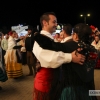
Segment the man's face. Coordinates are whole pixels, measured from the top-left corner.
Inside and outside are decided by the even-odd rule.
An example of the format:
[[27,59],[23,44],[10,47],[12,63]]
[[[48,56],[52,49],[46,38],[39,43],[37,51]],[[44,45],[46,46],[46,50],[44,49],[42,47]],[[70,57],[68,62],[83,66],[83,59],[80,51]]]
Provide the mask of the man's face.
[[17,33],[16,34],[16,38],[18,38],[19,37]]
[[5,36],[7,40],[9,37],[9,35],[7,34]]
[[97,35],[95,38],[96,43],[97,42],[99,41],[99,37]]
[[55,16],[51,15],[49,15],[49,21],[47,22],[45,22],[45,26],[50,33],[52,33],[56,31],[57,24],[57,20]]
[[32,31],[30,30],[28,30],[28,34],[30,35]]
[[16,38],[16,32],[13,32],[12,37],[15,38]]

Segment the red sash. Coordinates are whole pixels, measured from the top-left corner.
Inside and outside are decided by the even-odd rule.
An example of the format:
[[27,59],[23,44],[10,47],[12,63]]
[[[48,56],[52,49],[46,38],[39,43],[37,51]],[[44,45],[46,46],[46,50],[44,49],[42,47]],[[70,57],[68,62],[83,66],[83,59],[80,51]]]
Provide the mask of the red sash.
[[40,72],[37,72],[34,82],[34,87],[38,90],[42,92],[49,92],[51,86],[51,82],[53,78],[53,69],[51,68],[46,68],[40,67],[42,68],[38,71]]

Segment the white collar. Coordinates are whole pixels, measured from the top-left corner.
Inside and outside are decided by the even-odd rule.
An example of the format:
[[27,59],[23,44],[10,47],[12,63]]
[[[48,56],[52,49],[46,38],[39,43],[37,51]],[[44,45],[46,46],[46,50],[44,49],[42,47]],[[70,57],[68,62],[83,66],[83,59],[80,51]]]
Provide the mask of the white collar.
[[43,30],[39,33],[42,34],[43,34],[52,39],[54,39],[52,35],[48,32],[44,30]]
[[31,35],[31,34],[27,36],[30,37],[31,37]]
[[60,42],[63,43],[70,39],[72,39],[72,36],[67,36],[69,37],[63,38],[65,39]]

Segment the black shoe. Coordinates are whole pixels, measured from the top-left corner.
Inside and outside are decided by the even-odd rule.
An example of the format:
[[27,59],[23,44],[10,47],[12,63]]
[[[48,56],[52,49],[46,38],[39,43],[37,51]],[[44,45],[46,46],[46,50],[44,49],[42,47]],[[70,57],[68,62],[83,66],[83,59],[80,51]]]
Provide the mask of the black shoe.
[[33,76],[33,72],[31,75],[31,73],[27,75],[25,76]]
[[13,79],[18,79],[20,77],[17,77]]

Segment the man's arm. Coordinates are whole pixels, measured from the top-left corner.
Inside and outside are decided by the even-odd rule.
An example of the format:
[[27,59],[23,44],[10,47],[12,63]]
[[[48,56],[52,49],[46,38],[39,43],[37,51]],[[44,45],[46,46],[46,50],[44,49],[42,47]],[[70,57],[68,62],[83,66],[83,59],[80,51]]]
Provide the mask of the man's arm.
[[53,42],[55,41],[46,36],[40,34],[36,34],[34,37],[34,40],[38,43],[41,48],[48,50],[59,51],[66,52],[65,45],[61,43],[57,42]]
[[76,63],[83,64],[81,63],[85,60],[84,59],[80,59],[83,57],[79,54],[78,56],[75,55],[75,51],[72,53],[64,53],[60,51],[58,52],[50,50],[47,50],[40,47],[37,42],[34,43],[33,52],[36,57],[40,62],[41,66],[47,68],[57,68],[58,67],[64,63],[70,63],[72,61]]
[[[46,49],[44,50],[48,50],[57,51],[55,52],[61,51],[65,53],[69,53],[69,50],[72,48],[69,48],[73,45],[68,43],[69,42],[63,43],[61,43],[55,42],[51,39],[47,37],[40,34],[37,34],[37,36],[36,34],[34,38],[35,40],[41,48]],[[77,53],[75,53],[77,49],[77,48],[73,50],[72,53],[72,62],[80,64],[84,64],[83,63],[85,59],[86,58],[82,55],[78,53],[76,54],[79,56],[74,55]],[[77,44],[76,48],[78,46]]]
[[72,58],[72,55],[68,53],[64,54],[66,53],[61,52],[57,52],[49,50],[46,50],[40,47],[37,42],[34,43],[33,52],[34,54],[38,60],[39,60],[42,67],[51,68],[56,68],[63,64],[63,63],[67,63],[71,62]]

